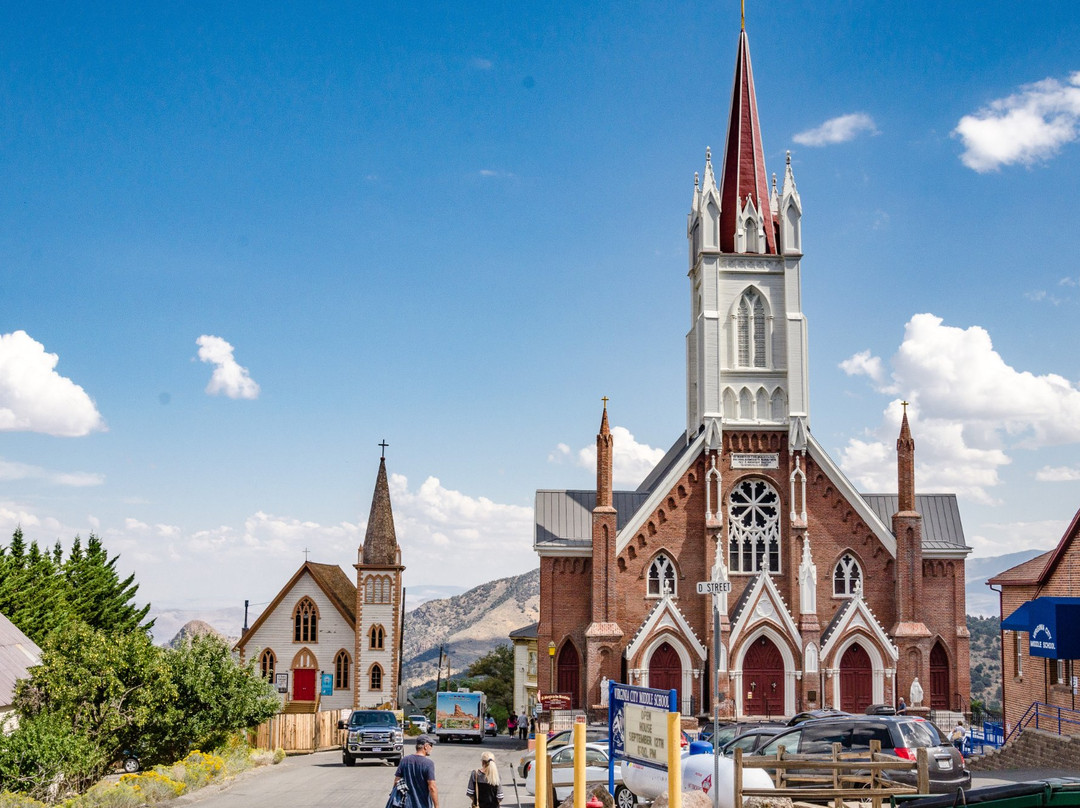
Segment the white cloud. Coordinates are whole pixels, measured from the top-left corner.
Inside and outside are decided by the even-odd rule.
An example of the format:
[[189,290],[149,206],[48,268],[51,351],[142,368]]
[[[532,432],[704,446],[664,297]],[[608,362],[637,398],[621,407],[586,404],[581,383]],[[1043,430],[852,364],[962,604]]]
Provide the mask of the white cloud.
[[847,142],[864,133],[877,134],[877,130],[873,119],[865,113],[852,113],[827,120],[817,128],[804,131],[793,136],[793,140],[802,145],[817,147]]
[[875,386],[880,387],[885,377],[884,369],[881,358],[870,354],[869,349],[856,354],[840,363],[840,367],[847,375],[852,376],[864,375],[868,377],[874,382]]
[[0,335],[0,431],[27,431],[67,437],[85,436],[93,431],[104,431],[106,427],[92,400],[82,387],[57,373],[58,355],[46,352],[43,345],[21,330]]
[[[992,489],[1000,483],[998,469],[1011,462],[1012,451],[1080,442],[1080,389],[1056,374],[1037,375],[1010,367],[993,348],[988,332],[977,326],[962,329],[943,325],[942,320],[931,314],[918,314],[907,323],[903,342],[892,360],[891,385],[874,384],[879,391],[907,395],[912,403],[908,411],[918,449],[916,474],[920,490],[949,490],[989,504]],[[893,400],[886,408],[881,426],[862,437],[850,440],[841,453],[841,466],[863,490],[895,491],[893,450],[902,412],[899,400]],[[866,366],[866,361],[853,363],[856,369]]]
[[104,483],[103,475],[85,472],[59,472],[32,465],[0,459],[0,481],[28,480],[28,479],[45,481],[52,484],[73,487],[84,487],[100,485]]
[[1036,473],[1036,480],[1042,482],[1067,482],[1080,480],[1080,467],[1067,467],[1061,466],[1057,467],[1045,466]]
[[223,394],[233,399],[256,399],[260,391],[259,385],[250,377],[248,370],[237,363],[233,356],[234,347],[222,338],[210,335],[202,335],[196,340],[199,347],[198,356],[201,361],[215,365],[210,382],[206,388],[206,392],[211,395]]
[[1071,74],[1066,84],[1051,78],[1022,87],[1018,93],[994,101],[974,114],[962,117],[953,133],[961,139],[965,148],[960,160],[967,166],[980,173],[998,170],[1003,165],[1019,164],[1028,165],[1051,158],[1065,145],[1080,137],[1080,70]]
[[1033,549],[1044,551],[1055,547],[1067,526],[1067,521],[1044,520],[1042,521],[999,523],[986,523],[980,526],[982,533],[967,536],[968,543],[973,549],[973,557],[987,557]]
[[[611,430],[613,441],[613,485],[617,487],[636,487],[664,456],[665,450],[638,443],[627,428],[615,425]],[[596,448],[594,444],[579,450],[574,458],[577,465],[594,472],[596,468]],[[570,454],[569,449],[563,444],[559,444],[566,455]]]

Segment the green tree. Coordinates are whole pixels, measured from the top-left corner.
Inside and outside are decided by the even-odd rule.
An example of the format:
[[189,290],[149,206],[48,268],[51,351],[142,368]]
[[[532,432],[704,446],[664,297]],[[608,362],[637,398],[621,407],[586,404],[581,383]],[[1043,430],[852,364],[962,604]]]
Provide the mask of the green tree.
[[242,666],[233,658],[228,643],[219,637],[207,635],[193,637],[178,648],[165,652],[165,661],[177,696],[168,711],[155,717],[147,731],[166,760],[180,758],[191,748],[213,749],[223,745],[231,733],[259,724],[279,711],[280,704],[273,687],[255,670],[254,661]]
[[126,632],[138,628],[148,632],[154,621],[143,623],[151,606],[137,607],[133,602],[138,590],[133,574],[122,580],[115,569],[119,556],[109,557],[99,538],[91,532],[84,552],[80,537],[76,536],[68,559],[63,568],[63,575],[70,593],[74,613],[89,626],[110,631]]
[[9,735],[0,734],[0,787],[5,791],[22,792],[40,801],[81,791],[94,782],[109,763],[97,745],[85,735],[73,731],[70,725],[59,714],[44,713],[22,720],[17,730]]
[[497,706],[506,711],[506,715],[514,711],[513,698],[514,669],[513,664],[513,652],[509,645],[502,644],[474,662],[467,668],[467,676],[474,681],[472,686],[486,693],[490,711],[495,715]]
[[104,762],[99,773],[126,748],[137,748],[150,762],[160,759],[162,751],[147,743],[143,730],[176,701],[177,693],[163,650],[153,645],[148,634],[142,631],[133,631],[123,634],[106,634],[74,619],[51,633],[42,650],[42,664],[32,669],[29,678],[18,682],[14,704],[22,718],[32,719],[47,716],[62,722],[74,736],[84,737],[97,746]]

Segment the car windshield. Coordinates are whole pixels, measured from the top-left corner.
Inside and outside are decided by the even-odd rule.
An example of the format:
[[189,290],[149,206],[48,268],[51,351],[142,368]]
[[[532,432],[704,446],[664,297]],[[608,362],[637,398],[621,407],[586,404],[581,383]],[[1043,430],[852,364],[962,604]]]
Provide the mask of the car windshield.
[[358,712],[353,714],[350,719],[350,726],[366,726],[397,727],[397,722],[396,717],[392,712],[382,711],[374,711],[372,712]]
[[937,732],[933,725],[925,721],[900,722],[899,727],[904,740],[905,748],[916,748],[938,746],[942,744]]

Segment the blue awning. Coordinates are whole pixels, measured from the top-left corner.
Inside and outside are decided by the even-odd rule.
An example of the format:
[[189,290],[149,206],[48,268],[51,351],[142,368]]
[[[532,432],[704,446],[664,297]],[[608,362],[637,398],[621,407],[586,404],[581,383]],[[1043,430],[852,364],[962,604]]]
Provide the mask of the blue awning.
[[1029,628],[1029,624],[1030,614],[1034,601],[1028,601],[1024,603],[1010,615],[1002,621],[1001,628],[1007,630],[1028,632]]
[[1003,629],[1025,632],[1029,634],[1029,652],[1031,656],[1055,659],[1080,659],[1080,598],[1054,597],[1042,597],[1024,603],[1001,623]]

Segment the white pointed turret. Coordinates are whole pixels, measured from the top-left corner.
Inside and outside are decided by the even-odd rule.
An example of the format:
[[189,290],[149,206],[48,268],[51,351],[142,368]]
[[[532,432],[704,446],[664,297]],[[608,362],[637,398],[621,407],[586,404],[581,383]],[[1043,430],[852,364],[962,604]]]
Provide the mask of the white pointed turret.
[[786,165],[782,193],[780,197],[777,212],[780,224],[782,251],[785,254],[802,254],[801,231],[801,217],[802,213],[801,202],[794,179],[791,164],[791,154],[788,150],[786,158]]

